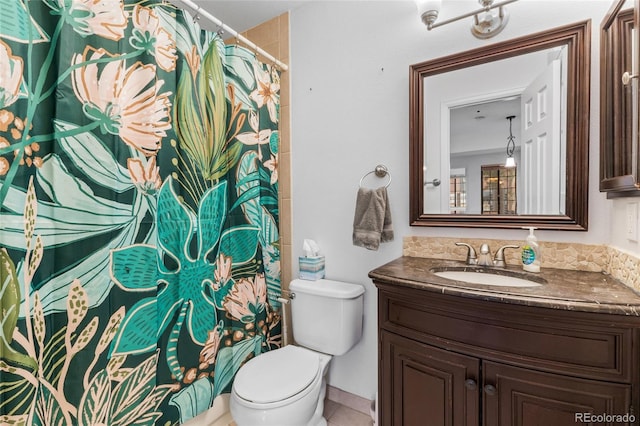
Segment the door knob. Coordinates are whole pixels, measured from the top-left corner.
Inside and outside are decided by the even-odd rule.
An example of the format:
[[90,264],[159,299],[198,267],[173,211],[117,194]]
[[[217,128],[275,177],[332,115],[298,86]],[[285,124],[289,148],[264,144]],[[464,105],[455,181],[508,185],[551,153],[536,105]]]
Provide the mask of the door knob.
[[465,386],[467,390],[473,391],[477,389],[477,382],[473,379],[467,379],[465,382]]
[[496,390],[495,386],[491,385],[485,385],[484,388],[484,392],[488,395],[492,396],[495,395],[496,391]]

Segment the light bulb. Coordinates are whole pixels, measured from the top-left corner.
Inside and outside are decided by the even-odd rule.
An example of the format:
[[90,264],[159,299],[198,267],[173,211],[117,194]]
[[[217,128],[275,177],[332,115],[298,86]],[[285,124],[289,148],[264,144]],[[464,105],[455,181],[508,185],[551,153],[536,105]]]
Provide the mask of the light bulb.
[[419,15],[423,23],[428,26],[433,24],[436,20],[438,16],[441,6],[442,0],[415,0]]
[[505,165],[504,167],[508,168],[512,168],[516,166],[515,160],[514,157],[510,156],[506,159]]

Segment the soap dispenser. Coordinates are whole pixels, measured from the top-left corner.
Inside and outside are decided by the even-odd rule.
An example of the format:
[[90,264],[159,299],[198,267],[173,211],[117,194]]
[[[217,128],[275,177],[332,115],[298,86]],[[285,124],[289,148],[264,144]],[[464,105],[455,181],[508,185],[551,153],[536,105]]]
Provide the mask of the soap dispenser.
[[523,270],[530,272],[540,272],[540,249],[539,245],[537,241],[537,238],[534,234],[534,230],[537,228],[531,227],[525,228],[522,229],[529,229],[529,234],[526,239],[523,245],[521,257],[523,265]]

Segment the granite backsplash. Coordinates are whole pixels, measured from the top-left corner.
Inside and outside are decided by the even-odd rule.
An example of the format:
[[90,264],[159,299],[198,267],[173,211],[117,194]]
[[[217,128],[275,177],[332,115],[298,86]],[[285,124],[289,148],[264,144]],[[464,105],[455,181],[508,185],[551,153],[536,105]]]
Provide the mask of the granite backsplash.
[[[634,290],[640,293],[640,258],[622,251],[616,248],[604,245],[553,242],[539,241],[541,252],[541,267],[598,272],[605,272]],[[504,245],[511,244],[520,245],[522,241],[492,239],[478,239],[410,236],[403,239],[403,256],[456,260],[465,260],[467,252],[466,247],[455,246],[455,242],[464,242],[474,247],[477,251],[482,243],[488,243],[492,253]],[[514,265],[520,264],[520,249],[506,249],[504,253],[507,264]]]

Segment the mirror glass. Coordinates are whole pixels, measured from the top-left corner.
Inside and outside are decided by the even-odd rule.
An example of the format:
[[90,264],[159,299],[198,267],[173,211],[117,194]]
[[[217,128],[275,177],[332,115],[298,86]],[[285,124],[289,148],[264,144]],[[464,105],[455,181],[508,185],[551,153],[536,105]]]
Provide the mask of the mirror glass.
[[[566,156],[566,100],[567,45],[563,45],[448,72],[431,75],[424,78],[424,122],[429,124],[424,131],[424,212],[439,214],[542,214],[559,215],[565,213]],[[497,170],[494,177],[486,177],[488,167]],[[512,158],[513,165],[505,167],[508,156]]]
[[590,45],[590,21],[584,21],[496,44],[424,62],[411,66],[410,93],[410,204],[411,226],[453,226],[510,227],[533,226],[544,229],[587,230]]

